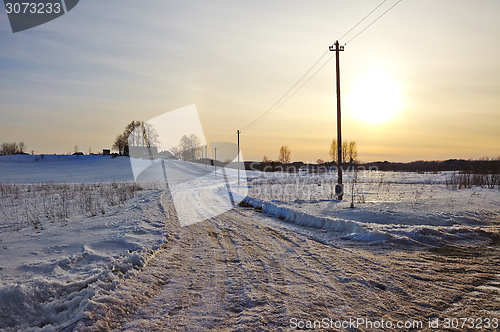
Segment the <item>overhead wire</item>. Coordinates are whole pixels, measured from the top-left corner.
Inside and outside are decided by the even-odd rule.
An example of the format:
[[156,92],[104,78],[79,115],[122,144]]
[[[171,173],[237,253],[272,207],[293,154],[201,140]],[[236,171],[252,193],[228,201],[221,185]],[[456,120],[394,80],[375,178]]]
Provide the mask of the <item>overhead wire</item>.
[[235,133],[225,142],[230,142],[236,135],[236,133]]
[[[253,121],[244,127],[240,131],[249,129],[259,123],[273,113],[294,95],[307,83],[336,55],[331,56],[311,77],[310,77],[296,90],[290,95],[286,97],[297,85],[301,83],[304,78],[309,74],[324,57],[330,50],[326,50],[306,72],[269,108]],[[340,41],[364,21],[386,2],[388,0],[384,0],[378,5],[369,13],[338,39]],[[397,2],[379,16],[367,26],[358,33],[347,42],[345,44],[349,43],[357,37],[371,26],[391,10],[398,4],[403,0],[398,0]],[[228,141],[229,142],[236,136],[235,132]]]
[[341,40],[353,30],[367,18],[381,6],[388,0],[384,0],[368,14],[356,24],[341,37],[338,40],[340,41]]
[[282,102],[276,108],[266,115],[259,120],[254,122],[252,125],[248,125],[246,128],[248,129],[252,127],[260,122],[270,115],[280,107],[294,95],[306,84],[335,56],[335,54],[327,60],[314,74],[310,77],[296,90]]
[[371,26],[387,13],[392,9],[403,0],[398,0],[398,1],[383,13],[378,17],[362,30],[353,37],[347,42],[344,44],[348,44]]
[[270,108],[263,113],[256,119],[253,122],[240,129],[243,130],[247,129],[260,119],[265,116],[266,116],[267,113],[271,112],[274,107],[281,102],[281,100],[293,90],[309,73],[323,58],[329,51],[327,49],[306,72],[293,84],[291,88],[286,91]]

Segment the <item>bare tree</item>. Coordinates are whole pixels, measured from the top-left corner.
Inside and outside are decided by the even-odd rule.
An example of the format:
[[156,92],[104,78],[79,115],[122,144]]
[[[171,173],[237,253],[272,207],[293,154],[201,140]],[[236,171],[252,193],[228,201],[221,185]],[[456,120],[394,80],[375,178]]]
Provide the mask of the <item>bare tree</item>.
[[18,143],[18,149],[17,147],[18,153],[22,153],[20,154],[24,153],[24,151],[26,148],[25,143],[22,141]]
[[319,165],[324,163],[325,161],[322,159],[317,159],[316,163]]
[[262,163],[269,163],[273,161],[266,156],[264,156],[262,160]]
[[132,146],[153,147],[159,145],[159,136],[157,132],[154,127],[150,124],[146,122],[142,121],[132,121],[128,124],[127,124],[122,134],[117,135],[111,149],[118,150],[120,155],[123,155],[127,153],[129,145]]
[[123,133],[118,135],[117,135],[114,142],[111,148],[118,151],[120,155],[123,155],[125,153],[125,149],[127,145],[128,147],[128,137]]
[[[351,141],[349,142],[344,140],[342,143],[342,159],[340,162],[340,164],[351,161],[349,160],[353,158],[353,161],[357,161],[357,145],[355,141]],[[334,138],[332,141],[330,148],[329,155],[333,161],[337,161],[337,140]]]
[[330,156],[332,161],[336,161],[337,159],[337,140],[334,138],[332,141],[330,148],[329,155]]
[[159,136],[155,128],[150,124],[146,122],[142,121],[141,122],[137,121],[133,122],[128,125],[124,134],[126,134],[131,127],[135,125],[136,126],[128,135],[128,146],[149,147],[147,148],[158,146],[159,142],[158,138]]
[[132,121],[128,124],[127,124],[122,134],[117,135],[111,149],[118,150],[119,154],[122,155],[126,154],[128,150],[128,139],[130,134],[134,131],[136,127],[140,126],[140,121]]
[[127,137],[130,136],[130,135],[136,128],[140,126],[141,122],[142,121],[132,121],[128,124],[127,124],[123,132]]
[[0,148],[0,154],[3,155],[9,155],[16,154],[18,149],[17,145],[14,141],[14,143],[2,143],[2,144]]
[[179,143],[178,148],[180,152],[181,159],[185,161],[193,161],[199,158],[201,150],[201,142],[198,136],[194,134],[190,134],[189,136],[183,135]]
[[288,146],[286,145],[287,146],[282,146],[280,149],[278,157],[278,161],[283,164],[289,164],[291,160],[291,152]]
[[18,144],[14,142],[10,143],[2,143],[0,147],[0,155],[8,155],[19,154],[23,154],[26,147],[25,143],[21,141]]
[[159,135],[155,128],[154,128],[152,124],[143,121],[142,126],[143,136],[147,138],[148,142],[147,143],[149,147],[157,147],[160,143],[159,139]]
[[353,162],[357,162],[358,161],[357,157],[358,157],[357,147],[357,143],[354,141],[350,141],[347,148],[347,156],[349,158],[345,160],[353,160]]
[[349,161],[348,156],[348,143],[345,139],[342,143],[342,163],[345,163]]
[[179,146],[175,146],[169,149],[169,150],[172,154],[173,155],[178,158],[180,158],[180,154],[181,152],[179,148],[177,147]]

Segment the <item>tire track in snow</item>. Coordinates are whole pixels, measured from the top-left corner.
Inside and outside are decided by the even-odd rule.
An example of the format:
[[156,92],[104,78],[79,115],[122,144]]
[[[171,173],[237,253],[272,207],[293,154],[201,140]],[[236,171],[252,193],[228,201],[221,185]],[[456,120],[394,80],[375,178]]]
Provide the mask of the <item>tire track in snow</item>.
[[277,264],[267,259],[262,253],[253,248],[259,240],[250,238],[252,232],[246,223],[241,218],[237,224],[232,219],[230,214],[226,214],[217,219],[210,221],[217,226],[224,242],[229,248],[228,252],[231,257],[236,257],[235,262],[235,268],[227,272],[229,280],[233,280],[231,293],[226,302],[229,310],[237,315],[232,321],[232,325],[237,326],[254,326],[262,323],[260,315],[260,311],[264,310],[269,314],[271,309],[281,314],[286,311],[284,303],[280,298],[279,294],[271,285],[276,282],[282,283],[283,277],[278,269],[272,267]]
[[[94,314],[93,326],[83,321],[76,331],[101,330],[153,331],[217,331],[258,330],[265,331],[288,330],[290,318],[314,320],[323,318],[346,319],[360,317],[390,320],[419,319],[425,321],[430,317],[439,317],[449,306],[498,273],[498,266],[487,265],[489,258],[484,248],[471,249],[471,253],[459,259],[419,248],[408,248],[391,245],[369,246],[338,239],[334,245],[321,243],[306,235],[278,226],[274,219],[249,209],[237,208],[207,221],[185,227],[175,226],[175,217],[168,196],[164,196],[164,207],[170,234],[169,240],[137,276],[124,282]],[[470,301],[471,306],[463,309],[460,313],[481,315],[483,306],[494,307],[493,299],[486,297],[477,305]],[[469,273],[456,273],[458,268]],[[333,238],[339,234],[331,232]]]

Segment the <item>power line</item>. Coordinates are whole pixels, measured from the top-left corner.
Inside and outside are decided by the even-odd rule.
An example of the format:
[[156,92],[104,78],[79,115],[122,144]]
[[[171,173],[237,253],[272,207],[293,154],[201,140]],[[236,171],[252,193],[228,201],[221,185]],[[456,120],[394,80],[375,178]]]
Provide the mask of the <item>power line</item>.
[[[284,102],[282,103],[273,110],[274,107],[280,103],[283,99],[285,97],[299,84],[324,57],[329,51],[327,49],[315,62],[287,91],[268,109],[257,118],[246,126],[241,129],[243,130],[248,129],[254,125],[261,121],[281,106]],[[226,141],[228,142],[232,141],[236,136],[236,132]],[[299,90],[305,83],[298,89],[292,95]],[[317,73],[316,71],[311,78]],[[291,96],[285,100],[286,102]],[[309,78],[306,83],[311,79]],[[323,66],[319,69],[323,68],[324,64]]]
[[[257,118],[246,126],[242,128],[242,130],[249,129],[259,123],[266,118],[280,107],[294,95],[318,73],[334,56],[329,59],[308,79],[296,90],[284,100],[283,99],[300,83],[323,58],[328,52],[327,49],[320,57],[292,86],[292,87],[285,92],[274,104]],[[402,1],[403,0],[398,0],[398,1],[378,17],[362,30],[353,37],[345,44],[349,43],[361,34]],[[344,34],[339,40],[343,38],[351,32],[372,14],[388,0],[383,0],[382,2]],[[237,134],[233,134],[228,141],[229,143]]]
[[403,0],[398,0],[398,1],[383,13],[362,30],[352,38],[346,43],[344,44],[348,44],[349,43],[362,33],[372,25],[376,22],[388,12]]
[[296,81],[292,87],[285,92],[270,108],[263,113],[256,119],[252,122],[241,129],[243,130],[247,129],[262,118],[267,116],[266,114],[270,112],[276,105],[280,103],[282,99],[294,89],[309,73],[329,51],[328,50],[323,53],[313,65]]
[[306,84],[326,65],[335,55],[334,55],[328,59],[312,76],[308,79],[294,92],[289,96],[274,109],[259,120],[256,120],[251,124],[244,128],[249,129],[257,124],[263,120],[270,115],[280,107],[294,95]]
[[355,25],[341,37],[338,40],[340,41],[342,39],[353,30],[361,23],[367,18],[382,5],[388,0],[384,0],[368,14]]
[[235,133],[225,142],[230,142],[236,135],[236,133]]

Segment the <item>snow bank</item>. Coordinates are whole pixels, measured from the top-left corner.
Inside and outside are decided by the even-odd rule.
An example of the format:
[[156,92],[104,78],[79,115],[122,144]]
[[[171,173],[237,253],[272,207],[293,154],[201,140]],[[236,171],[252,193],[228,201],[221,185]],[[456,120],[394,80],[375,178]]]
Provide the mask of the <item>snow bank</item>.
[[296,224],[298,225],[335,231],[345,233],[344,237],[355,240],[372,241],[381,241],[390,239],[393,236],[385,232],[376,230],[371,230],[366,228],[359,222],[350,220],[336,219],[315,216],[301,212],[282,206],[280,206],[271,202],[266,202],[259,199],[248,197],[244,199],[244,203],[260,209],[264,212],[272,215],[287,222]]
[[65,225],[58,223],[49,223],[40,233],[25,227],[18,232],[0,233],[0,331],[57,331],[74,321],[82,318],[97,305],[96,300],[112,291],[123,278],[136,273],[145,263],[151,253],[163,243],[165,222],[162,205],[162,191],[158,190],[149,192],[128,202],[119,210],[112,213],[91,218],[79,217],[70,218]]
[[[248,180],[250,184],[249,195],[245,202],[290,223],[321,229],[330,229],[341,233],[343,238],[368,242],[385,241],[425,245],[437,245],[459,241],[471,242],[488,240],[497,235],[500,224],[500,190],[476,187],[462,190],[454,190],[446,186],[447,180],[454,173],[446,172],[434,174],[421,174],[409,172],[394,172],[362,171],[357,173],[349,172],[344,173],[344,201],[332,199],[332,189],[337,180],[336,173],[330,173],[301,175],[272,173],[263,174]],[[350,208],[352,201],[356,208]]]
[[297,203],[288,204],[281,202],[272,202],[250,197],[243,198],[243,205],[251,206],[276,217],[288,223],[315,228],[334,231],[342,233],[341,238],[366,242],[388,241],[392,242],[405,244],[434,245],[442,244],[449,241],[468,240],[478,239],[477,237],[495,233],[494,228],[488,227],[474,227],[463,225],[454,225],[449,227],[443,226],[421,225],[379,224],[370,222],[370,211],[364,211],[364,222],[340,218],[333,218],[305,213],[296,210]]

